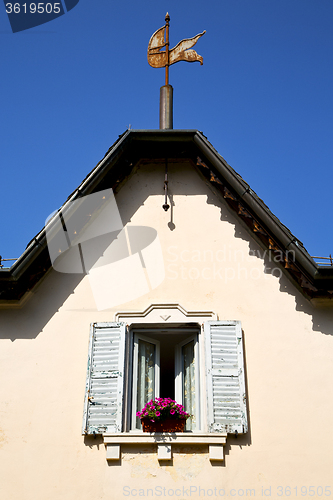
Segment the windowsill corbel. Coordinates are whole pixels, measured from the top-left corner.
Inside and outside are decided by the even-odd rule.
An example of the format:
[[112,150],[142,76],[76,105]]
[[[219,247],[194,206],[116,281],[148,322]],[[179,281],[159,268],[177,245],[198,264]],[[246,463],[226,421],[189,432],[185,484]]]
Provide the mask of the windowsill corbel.
[[106,457],[107,461],[120,460],[122,444],[142,445],[149,444],[157,444],[157,456],[158,460],[172,460],[172,444],[195,445],[209,445],[209,457],[210,461],[221,461],[224,459],[223,448],[226,442],[227,434],[217,433],[211,433],[207,434],[199,433],[138,433],[129,432],[131,433],[113,434],[104,434],[103,437],[106,448]]

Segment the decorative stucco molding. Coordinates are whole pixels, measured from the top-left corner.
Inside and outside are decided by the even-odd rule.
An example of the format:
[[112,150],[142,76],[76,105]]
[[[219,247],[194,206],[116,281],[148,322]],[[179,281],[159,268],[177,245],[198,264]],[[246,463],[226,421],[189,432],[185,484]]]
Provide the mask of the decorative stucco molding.
[[211,311],[188,311],[179,304],[177,303],[162,303],[160,304],[152,304],[142,311],[129,311],[117,312],[115,315],[115,321],[118,322],[124,321],[128,324],[139,323],[153,323],[157,324],[162,323],[162,324],[191,322],[202,323],[208,320],[217,320],[218,318],[217,314]]

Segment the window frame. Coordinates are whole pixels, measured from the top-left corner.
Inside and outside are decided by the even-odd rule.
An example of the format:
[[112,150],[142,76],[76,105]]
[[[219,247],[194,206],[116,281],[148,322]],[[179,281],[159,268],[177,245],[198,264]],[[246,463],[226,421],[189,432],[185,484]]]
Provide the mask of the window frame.
[[184,376],[184,372],[182,368],[183,362],[182,357],[182,348],[193,340],[194,342],[194,357],[195,373],[194,377],[195,385],[195,426],[192,426],[191,432],[198,431],[201,429],[201,415],[200,408],[202,407],[201,402],[200,377],[200,364],[199,349],[201,337],[200,338],[201,333],[199,329],[198,332],[193,334],[186,339],[176,344],[175,353],[175,400],[179,403],[185,406],[184,395],[183,396],[184,389],[183,380]]
[[[137,360],[138,350],[136,346],[136,339],[141,339],[151,343],[159,343],[159,341],[149,336],[149,332],[154,332],[156,336],[167,335],[175,335],[188,334],[189,336],[179,342],[175,343],[174,361],[175,365],[174,381],[175,399],[179,404],[183,404],[182,388],[180,387],[182,377],[179,373],[181,358],[181,347],[194,339],[195,343],[194,347],[195,353],[195,369],[196,403],[196,427],[189,432],[200,431],[200,422],[202,421],[201,410],[202,406],[200,386],[201,380],[199,365],[199,354],[200,336],[202,336],[202,329],[199,324],[185,324],[168,325],[166,326],[160,324],[143,327],[140,325],[135,324],[127,327],[128,338],[127,339],[129,347],[126,351],[125,365],[128,367],[126,375],[128,389],[127,404],[126,418],[124,422],[124,432],[142,432],[136,426],[136,408],[137,396],[135,388],[137,372]],[[160,381],[160,365],[158,368],[158,376],[155,381],[155,397],[159,397],[159,391],[156,386],[159,387]],[[160,362],[160,352],[158,356]]]
[[[131,415],[130,424],[130,429],[134,431],[138,430],[137,425],[137,419],[136,415],[137,409],[137,400],[138,392],[135,388],[136,383],[138,379],[138,364],[139,342],[141,340],[152,344],[155,346],[154,375],[154,394],[153,399],[159,397],[160,375],[160,343],[159,341],[141,334],[137,332],[133,331],[133,338],[132,361],[132,391],[132,395],[130,403],[130,411]],[[132,333],[129,331],[130,335]]]

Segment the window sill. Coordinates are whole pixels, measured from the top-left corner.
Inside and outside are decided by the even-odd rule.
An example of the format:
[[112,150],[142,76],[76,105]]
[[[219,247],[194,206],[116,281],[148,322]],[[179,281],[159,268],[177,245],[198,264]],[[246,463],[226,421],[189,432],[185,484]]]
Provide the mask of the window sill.
[[114,434],[104,434],[103,436],[106,449],[106,457],[107,461],[120,460],[120,448],[121,444],[133,444],[137,445],[144,444],[157,444],[157,450],[158,460],[172,460],[172,444],[195,445],[209,445],[209,459],[212,461],[222,461],[224,457],[223,452],[223,448],[226,442],[227,434],[221,433],[208,433],[210,434],[188,432],[180,433],[147,433],[139,432],[135,433],[131,432],[130,433]]

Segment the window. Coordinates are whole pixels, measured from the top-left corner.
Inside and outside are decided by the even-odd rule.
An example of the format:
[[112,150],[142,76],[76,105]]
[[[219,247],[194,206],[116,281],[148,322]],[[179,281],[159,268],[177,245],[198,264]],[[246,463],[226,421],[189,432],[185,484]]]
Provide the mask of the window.
[[141,428],[140,418],[136,417],[136,412],[141,410],[147,402],[158,397],[175,399],[178,403],[182,404],[187,412],[193,415],[192,419],[188,419],[186,423],[186,430],[197,430],[199,426],[199,418],[196,401],[199,397],[198,368],[198,329],[183,329],[179,328],[160,329],[154,328],[140,330],[133,328],[133,376],[132,391],[131,424],[132,430]]
[[194,416],[187,424],[186,431],[213,433],[242,433],[247,431],[247,420],[241,326],[239,321],[207,321],[200,325],[192,324],[162,326],[157,324],[142,328],[132,325],[131,329],[122,322],[110,323],[96,323],[91,326],[83,428],[83,434],[108,434],[134,431],[139,432],[140,423],[134,414],[147,402],[155,397],[171,397],[183,404],[186,410]]
[[136,412],[140,411],[147,402],[160,396],[159,388],[160,386],[160,341],[140,335],[136,333],[134,337],[133,366],[132,408],[131,410],[132,418],[132,429],[136,428],[140,429],[140,419],[136,416]]

